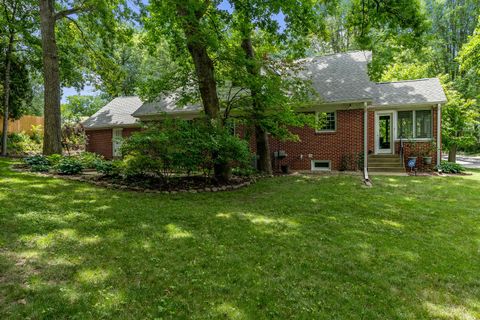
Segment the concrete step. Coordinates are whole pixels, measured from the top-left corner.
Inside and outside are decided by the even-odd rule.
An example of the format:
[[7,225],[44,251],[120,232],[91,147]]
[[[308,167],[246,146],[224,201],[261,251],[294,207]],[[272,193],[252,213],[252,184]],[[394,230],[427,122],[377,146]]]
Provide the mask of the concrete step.
[[369,167],[368,170],[370,172],[406,172],[404,168],[402,167]]
[[399,159],[400,157],[399,155],[389,154],[379,154],[375,155],[373,154],[368,156],[370,160],[371,159],[375,159],[378,158],[382,159],[395,158]]
[[369,163],[368,166],[368,168],[403,168],[403,165],[400,163]]
[[401,159],[368,159],[368,164],[393,164],[393,165],[397,164],[402,165],[402,161],[399,160]]

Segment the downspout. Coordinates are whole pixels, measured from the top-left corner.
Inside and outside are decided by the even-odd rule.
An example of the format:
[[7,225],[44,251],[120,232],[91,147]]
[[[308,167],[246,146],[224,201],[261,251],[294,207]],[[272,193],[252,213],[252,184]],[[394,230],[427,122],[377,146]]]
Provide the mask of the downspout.
[[441,161],[441,118],[441,104],[438,104],[437,107],[437,165],[440,165]]
[[367,102],[364,102],[364,169],[364,182],[366,185],[371,186],[371,182],[369,178],[368,169],[368,109]]

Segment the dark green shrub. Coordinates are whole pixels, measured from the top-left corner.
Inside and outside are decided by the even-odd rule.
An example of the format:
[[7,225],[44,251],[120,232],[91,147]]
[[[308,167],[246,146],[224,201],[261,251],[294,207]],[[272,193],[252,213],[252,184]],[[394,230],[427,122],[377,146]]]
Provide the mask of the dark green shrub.
[[116,177],[120,176],[123,172],[123,165],[122,161],[118,160],[110,161],[100,160],[96,162],[96,168],[95,166],[96,171],[108,177]]
[[24,162],[31,167],[34,166],[50,166],[51,164],[49,160],[46,156],[40,155],[33,155],[35,156],[31,156],[24,158]]
[[95,169],[98,162],[103,160],[103,157],[95,153],[87,152],[82,152],[76,156],[82,164],[84,168],[89,169]]
[[78,174],[83,171],[83,166],[79,159],[78,159],[74,157],[63,157],[65,158],[61,159],[56,168],[59,174],[70,175]]
[[456,163],[444,161],[442,161],[441,164],[436,166],[436,169],[444,173],[460,173],[465,172],[465,167],[464,167],[461,165]]
[[233,168],[232,169],[232,173],[234,176],[243,177],[249,177],[256,174],[258,172],[252,167],[235,167]]
[[47,172],[49,171],[51,167],[49,165],[39,164],[35,164],[30,167],[30,170],[33,172]]
[[125,171],[125,176],[133,176],[153,174],[166,177],[175,172],[183,174],[200,173],[210,175],[215,165],[246,167],[250,161],[250,154],[247,142],[231,134],[225,129],[215,129],[202,122],[189,122],[181,120],[169,120],[158,124],[152,124],[144,130],[133,134],[122,144],[122,154],[124,155]]

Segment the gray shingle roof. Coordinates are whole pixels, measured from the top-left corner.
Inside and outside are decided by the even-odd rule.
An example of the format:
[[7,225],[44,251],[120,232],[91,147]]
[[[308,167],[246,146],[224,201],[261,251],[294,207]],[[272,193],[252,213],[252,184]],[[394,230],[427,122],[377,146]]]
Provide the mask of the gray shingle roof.
[[431,104],[438,103],[445,103],[447,100],[443,89],[438,78],[432,78],[428,79],[424,79],[392,82],[376,83],[377,93],[374,99],[373,105],[381,106],[394,105],[405,105],[431,103]]
[[182,106],[177,104],[181,96],[177,93],[173,93],[168,95],[163,95],[158,99],[152,102],[146,102],[132,114],[135,117],[147,116],[152,115],[157,115],[161,113],[186,112],[197,112],[203,109],[201,103],[195,104],[189,104]]
[[143,104],[139,97],[133,96],[129,97],[118,97],[114,99],[82,123],[86,129],[95,129],[128,126],[135,125],[138,120],[131,115]]
[[[447,99],[438,78],[394,82],[376,83],[370,81],[367,70],[371,57],[371,51],[357,51],[303,59],[298,61],[301,68],[297,75],[305,79],[311,80],[314,88],[320,96],[322,102],[336,102],[373,101],[373,106],[397,106],[401,105],[445,103]],[[142,103],[138,97],[121,97],[113,100],[83,123],[87,129],[134,125],[137,121],[136,117],[155,115],[163,113],[194,113],[202,110],[202,103],[195,103],[182,106],[178,104],[181,94],[178,92],[161,96],[157,101]],[[219,96],[226,98],[227,94],[225,90],[219,89]]]
[[341,53],[318,57],[308,58],[299,61],[304,64],[304,70],[300,72],[299,76],[311,80],[314,88],[320,96],[323,102],[336,102],[357,101],[372,100],[375,93],[375,84],[370,81],[367,70],[372,54],[370,51],[354,51],[356,52]]

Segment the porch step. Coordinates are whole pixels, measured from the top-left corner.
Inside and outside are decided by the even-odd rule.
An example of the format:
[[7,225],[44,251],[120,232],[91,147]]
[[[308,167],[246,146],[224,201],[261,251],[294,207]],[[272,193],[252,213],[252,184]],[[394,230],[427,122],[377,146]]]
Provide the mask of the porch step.
[[399,155],[370,155],[368,159],[368,168],[369,172],[394,173],[405,173],[405,169],[402,161]]
[[405,168],[399,166],[397,167],[370,167],[368,168],[369,172],[392,172],[405,173]]
[[369,164],[390,164],[394,165],[397,164],[401,165],[402,164],[400,158],[398,157],[396,158],[388,158],[384,159],[376,158],[370,158],[368,159]]
[[369,159],[389,159],[391,158],[398,159],[400,158],[399,155],[391,154],[376,154],[378,155],[371,154],[373,155],[369,155]]

